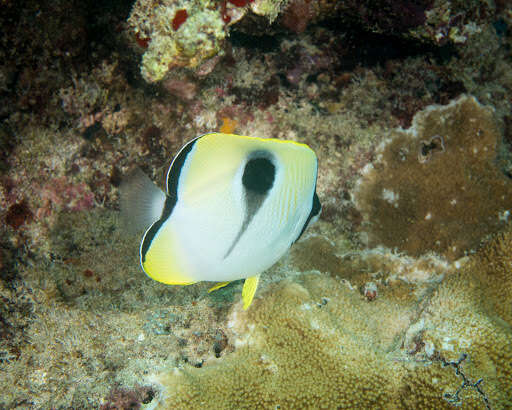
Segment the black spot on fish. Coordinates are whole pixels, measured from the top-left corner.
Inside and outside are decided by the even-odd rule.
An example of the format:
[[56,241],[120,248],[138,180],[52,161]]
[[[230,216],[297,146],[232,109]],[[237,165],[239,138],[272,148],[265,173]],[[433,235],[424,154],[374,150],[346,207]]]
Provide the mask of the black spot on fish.
[[263,194],[272,188],[275,177],[275,166],[269,158],[263,157],[258,157],[249,160],[245,167],[242,179],[243,186],[247,191],[251,191],[258,194]]
[[245,208],[244,215],[244,220],[238,234],[226,253],[225,258],[230,254],[249,225],[251,221],[263,203],[274,183],[276,170],[272,154],[269,151],[256,151],[251,153],[245,166],[242,178],[242,184],[245,190],[244,195]]

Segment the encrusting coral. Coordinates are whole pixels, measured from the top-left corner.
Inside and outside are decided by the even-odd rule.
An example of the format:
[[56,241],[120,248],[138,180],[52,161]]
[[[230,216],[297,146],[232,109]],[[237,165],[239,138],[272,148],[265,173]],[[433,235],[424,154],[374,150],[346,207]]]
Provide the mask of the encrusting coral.
[[[504,234],[500,234],[457,270],[454,265],[446,268],[446,278],[440,285],[412,286],[408,293],[415,301],[397,298],[402,281],[388,281],[379,285],[387,290],[371,302],[347,281],[312,271],[272,285],[256,300],[251,310],[244,311],[237,305],[233,307],[228,324],[230,341],[235,350],[219,359],[211,359],[201,368],[182,368],[158,375],[153,379],[163,390],[158,403],[163,408],[188,408],[213,403],[219,408],[418,408],[452,408],[454,404],[469,408],[505,409],[512,392],[512,342],[511,313],[507,299],[512,283],[509,266],[512,256],[512,233],[510,229]],[[358,275],[367,275],[365,269],[353,272],[355,283]]]
[[473,97],[463,96],[446,106],[431,106],[416,115],[409,130],[396,132],[380,149],[378,161],[366,170],[356,194],[356,202],[366,221],[363,229],[369,231],[369,241],[372,246],[381,244],[390,248],[396,248],[415,256],[434,251],[452,259],[463,256],[479,245],[481,239],[505,225],[512,209],[512,181],[504,175],[496,164],[497,151],[501,136],[492,111],[480,105]]
[[[161,377],[159,381],[167,387],[165,394],[168,398],[162,404],[163,408],[195,408],[207,403],[216,402],[219,408],[304,408],[333,408],[339,406],[369,407],[388,402],[392,399],[393,383],[391,377],[395,364],[385,363],[382,351],[376,352],[367,345],[361,345],[355,336],[362,331],[368,331],[369,324],[353,321],[346,327],[336,316],[341,305],[351,306],[357,297],[332,280],[315,274],[301,276],[302,284],[286,281],[274,286],[246,313],[236,309],[232,312],[231,328],[234,333],[236,352],[215,363],[208,363],[200,369],[177,370]],[[357,308],[355,303],[351,313],[356,313]],[[324,296],[328,296],[333,299],[329,302]]]
[[[512,395],[512,306],[510,299],[512,292],[512,231],[510,227],[507,231],[499,234],[482,248],[462,269],[448,276],[434,293],[428,308],[424,312],[420,320],[425,326],[418,329],[419,338],[427,347],[429,358],[438,358],[445,362],[456,362],[467,356],[462,363],[465,374],[471,374],[472,382],[476,383],[478,379],[483,378],[482,389],[495,405],[491,408],[506,408]],[[476,389],[471,389],[474,394]]]
[[141,73],[148,82],[160,81],[170,69],[177,67],[184,67],[195,68],[220,52],[226,33],[225,24],[219,11],[212,7],[213,3],[209,0],[181,1],[167,1],[163,2],[139,0],[134,6],[130,17],[128,21],[133,30],[140,45],[147,49],[143,57]]

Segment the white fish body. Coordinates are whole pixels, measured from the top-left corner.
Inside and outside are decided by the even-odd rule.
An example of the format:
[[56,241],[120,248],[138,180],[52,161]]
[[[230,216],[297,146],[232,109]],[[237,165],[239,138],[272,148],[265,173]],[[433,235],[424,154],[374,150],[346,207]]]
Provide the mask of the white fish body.
[[[243,293],[244,307],[248,307],[256,289],[259,275],[280,259],[298,238],[310,222],[319,214],[321,207],[315,192],[317,172],[317,157],[307,145],[289,141],[240,136],[231,134],[212,133],[201,136],[185,145],[175,158],[169,169],[167,177],[167,193],[162,207],[162,197],[151,191],[151,197],[162,209],[161,215],[146,232],[142,241],[140,251],[141,266],[150,277],[163,283],[183,285],[203,281],[220,281],[222,286],[233,280],[247,278]],[[155,206],[149,206],[146,214],[152,213],[153,219]]]

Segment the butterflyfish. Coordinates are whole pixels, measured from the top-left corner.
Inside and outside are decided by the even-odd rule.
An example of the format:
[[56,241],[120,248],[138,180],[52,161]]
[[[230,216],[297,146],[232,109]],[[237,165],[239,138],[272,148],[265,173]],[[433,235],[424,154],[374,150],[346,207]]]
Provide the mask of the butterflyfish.
[[188,285],[203,281],[219,282],[209,290],[217,290],[234,280],[245,279],[242,294],[244,310],[250,306],[257,288],[260,274],[277,262],[320,214],[321,206],[316,191],[318,161],[314,152],[308,145],[291,141],[217,133],[209,133],[196,138],[184,145],[173,160],[167,172],[165,194],[141,171],[135,172],[121,187],[121,206],[131,225],[148,227],[140,244],[140,264],[147,275],[157,281],[172,285]]

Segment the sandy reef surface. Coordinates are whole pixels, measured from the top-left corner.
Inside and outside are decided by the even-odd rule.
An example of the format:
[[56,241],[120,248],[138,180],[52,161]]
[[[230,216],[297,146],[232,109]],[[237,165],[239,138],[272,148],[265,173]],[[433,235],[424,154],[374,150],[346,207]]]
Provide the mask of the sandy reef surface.
[[[79,0],[26,1],[2,0],[0,8],[0,408],[11,409],[197,409],[334,409],[338,408],[429,409],[512,409],[512,6],[509,1],[405,0],[352,1],[306,0]],[[137,166],[161,187],[172,156],[190,139],[211,131],[295,140],[311,145],[320,159],[317,191],[323,206],[321,217],[276,265],[263,274],[253,305],[244,312],[240,299],[242,280],[209,294],[209,282],[182,287],[157,284],[143,273],[137,260],[141,234],[129,234],[123,226],[119,209],[119,188],[124,175]]]

